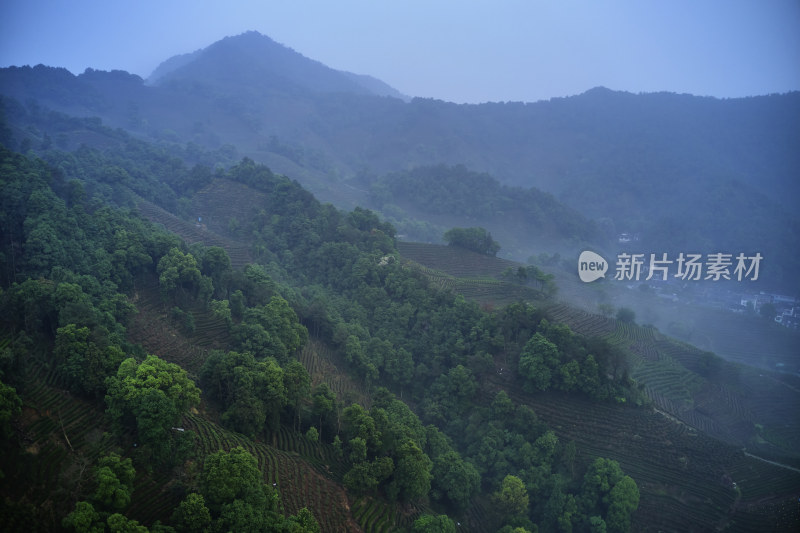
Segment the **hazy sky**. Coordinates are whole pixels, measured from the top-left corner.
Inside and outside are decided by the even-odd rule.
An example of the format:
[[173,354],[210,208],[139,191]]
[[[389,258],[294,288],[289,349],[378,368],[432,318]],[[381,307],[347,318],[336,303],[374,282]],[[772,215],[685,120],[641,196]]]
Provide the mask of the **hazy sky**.
[[492,0],[325,0],[241,1],[169,0],[0,0],[0,66],[42,64],[65,67],[76,74],[88,67],[105,70],[123,69],[146,78],[160,62],[175,54],[192,52],[224,37],[254,29],[311,58],[335,68],[378,77],[406,94],[460,102],[529,101],[578,94],[598,85],[634,92],[665,91],[731,97],[800,90],[800,0]]

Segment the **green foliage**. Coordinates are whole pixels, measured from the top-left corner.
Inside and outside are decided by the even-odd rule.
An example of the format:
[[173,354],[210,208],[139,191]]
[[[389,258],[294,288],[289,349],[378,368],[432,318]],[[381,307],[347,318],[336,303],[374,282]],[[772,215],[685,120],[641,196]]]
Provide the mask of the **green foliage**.
[[111,533],[148,533],[148,529],[144,526],[140,525],[138,521],[130,519],[119,513],[114,513],[107,517],[107,524]]
[[301,410],[303,403],[310,399],[311,383],[311,379],[305,367],[298,360],[291,360],[288,364],[284,366],[284,386],[286,391],[287,403],[294,411],[295,428],[299,430],[299,426],[301,417]]
[[[130,216],[85,199],[95,191],[112,196],[114,191],[71,183],[67,201],[54,195],[43,179],[15,179],[7,190],[15,213],[27,210],[22,222],[6,216],[12,241],[34,235],[28,251],[5,247],[26,275],[49,275],[53,279],[22,280],[1,296],[12,327],[40,333],[43,347],[51,343],[57,368],[87,394],[106,394],[107,410],[117,427],[135,430],[139,446],[135,456],[146,464],[176,463],[188,441],[174,428],[189,407],[199,402],[199,391],[180,369],[150,356],[140,363],[123,358],[125,335],[121,323],[134,308],[116,290],[137,286],[145,274],[157,274],[160,288],[182,320],[194,316],[179,307],[211,300],[210,309],[229,323],[237,351],[211,352],[201,373],[204,390],[218,404],[223,423],[249,436],[277,430],[281,415],[299,430],[310,390],[310,378],[303,365],[291,359],[307,339],[306,323],[324,343],[339,349],[367,385],[379,381],[398,387],[424,415],[426,422],[438,422],[444,432],[427,429],[407,405],[382,388],[373,391],[370,411],[352,405],[340,414],[335,395],[326,384],[315,388],[309,409],[319,425],[307,431],[309,437],[328,435],[341,424],[342,438],[335,436],[337,458],[349,460],[343,480],[350,491],[408,501],[424,500],[428,496],[452,508],[466,509],[480,489],[482,476],[491,487],[512,471],[532,497],[547,503],[559,528],[578,523],[573,506],[584,501],[578,492],[554,491],[553,471],[565,471],[558,441],[529,408],[515,406],[506,392],[498,393],[490,406],[482,393],[496,360],[519,360],[528,382],[541,378],[529,359],[539,357],[541,370],[549,372],[546,387],[600,395],[607,387],[608,350],[591,345],[564,327],[541,323],[543,313],[523,303],[489,314],[472,302],[436,290],[397,260],[392,228],[365,209],[345,213],[319,203],[296,184],[247,159],[229,171],[218,172],[270,193],[261,213],[242,219],[240,231],[254,236],[256,251],[272,263],[233,272],[224,249],[194,245],[188,249]],[[250,461],[236,452],[233,458],[213,458],[200,478],[199,494],[190,494],[176,513],[176,526],[185,530],[247,530],[274,527],[314,529],[313,518],[300,513],[292,520],[264,513],[276,496],[263,488],[263,475],[248,476]],[[96,504],[120,509],[130,500],[131,483],[109,463],[97,466]],[[519,283],[547,285],[539,270],[528,267],[516,272]],[[59,234],[62,220],[85,232],[77,238]],[[140,180],[131,170],[108,168],[120,180]],[[103,526],[138,527],[118,515]],[[482,237],[484,252],[497,253],[488,231]],[[242,481],[228,492],[224,479]],[[116,375],[102,381],[118,365]]]
[[607,533],[607,526],[605,522],[602,517],[598,516],[592,516],[589,520],[589,531],[592,533]]
[[552,380],[552,369],[558,365],[559,360],[558,347],[538,332],[525,344],[519,363],[519,373],[528,380],[526,384],[533,390],[545,391],[551,386]]
[[481,478],[476,468],[469,462],[463,460],[455,450],[450,450],[433,459],[432,478],[433,493],[441,496],[459,509],[466,509],[469,505],[472,497],[479,492]]
[[[278,512],[278,494],[263,482],[263,476],[259,469],[255,457],[241,447],[235,447],[230,452],[220,451],[207,456],[200,479],[201,493],[215,523],[213,529],[225,531],[263,531],[283,521]],[[198,501],[194,501],[194,506],[202,518],[203,513]]]
[[68,379],[73,391],[82,393],[91,396],[101,396],[105,391],[105,379],[117,369],[125,356],[120,347],[115,345],[98,346],[93,340],[93,335],[88,327],[79,328],[74,324],[69,324],[57,330],[53,354],[61,369]]
[[12,432],[11,422],[21,411],[22,402],[17,394],[16,389],[0,381],[0,436],[6,438],[10,436]]
[[502,516],[523,515],[527,513],[529,504],[529,499],[526,487],[519,477],[512,475],[507,475],[503,480],[500,487],[492,496],[492,500],[497,506]]
[[212,520],[210,512],[206,505],[203,495],[196,493],[190,493],[179,505],[172,516],[172,522],[178,532],[192,533],[199,532],[206,533],[211,530]]
[[614,486],[625,476],[616,461],[602,458],[597,458],[590,466],[584,476],[581,491],[581,506],[585,516],[605,516],[609,503],[609,494]]
[[462,247],[486,255],[495,256],[500,249],[500,245],[492,239],[491,235],[486,229],[479,227],[471,228],[453,228],[444,233],[444,239],[449,245]]
[[147,533],[148,529],[144,526],[140,525],[137,520],[132,520],[119,513],[108,514],[104,513],[102,514],[97,512],[90,503],[83,501],[78,501],[74,510],[62,520],[62,526],[77,533],[101,533],[108,531],[115,533]]
[[183,369],[172,363],[168,363],[153,355],[149,355],[140,363],[130,357],[121,363],[116,375],[107,379],[108,391],[105,399],[108,407],[107,411],[118,428],[125,426],[136,430],[140,442],[150,448],[156,461],[161,462],[177,458],[172,455],[181,448],[177,439],[190,437],[174,435],[173,427],[180,424],[181,416],[192,407],[198,405],[200,400],[200,391],[188,377]]
[[[526,343],[521,353],[518,365],[520,374],[525,378],[524,387],[529,392],[545,391],[554,388],[568,392],[580,392],[594,399],[607,399],[614,390],[624,395],[625,386],[624,381],[618,378],[624,377],[625,355],[618,349],[599,339],[585,339],[575,334],[565,325],[552,325],[543,319],[539,325],[538,330]],[[618,381],[607,378],[609,374],[616,377]]]
[[202,274],[210,278],[215,288],[224,287],[231,272],[231,261],[227,252],[222,248],[218,246],[212,246],[205,249],[203,253],[201,270]]
[[169,250],[167,254],[159,260],[157,268],[159,275],[159,285],[164,297],[176,298],[187,294],[196,295],[199,289],[202,275],[200,271],[196,260],[192,254],[183,252],[175,246]]
[[226,324],[229,328],[232,324],[232,319],[233,315],[230,306],[230,302],[227,300],[211,300],[209,307],[213,313],[215,317],[222,319]]
[[132,495],[135,472],[132,462],[130,458],[123,459],[114,452],[100,459],[95,470],[95,475],[97,486],[92,499],[108,508],[117,509],[123,509],[129,504]]
[[305,434],[306,438],[310,440],[311,442],[315,443],[319,441],[319,433],[317,429],[315,427],[311,426],[312,427],[309,427]]
[[284,522],[283,526],[286,531],[290,533],[320,533],[321,529],[312,512],[305,507],[300,509],[296,515],[291,516]]
[[323,422],[327,420],[334,411],[336,407],[336,394],[324,383],[320,383],[315,389],[312,395],[313,406],[312,407],[312,412],[319,421],[319,431],[321,437]]
[[270,490],[266,489],[256,459],[248,452],[239,446],[229,452],[219,451],[206,457],[200,483],[201,489],[210,509],[216,511],[220,510],[222,506],[238,499],[257,505],[265,505],[274,499],[275,494],[269,494]]
[[391,481],[387,487],[387,494],[390,498],[405,501],[411,501],[421,498],[427,494],[430,489],[432,462],[416,443],[407,438],[398,448],[394,472]]
[[276,295],[271,297],[268,304],[248,308],[244,311],[242,322],[232,328],[232,333],[242,351],[251,351],[257,358],[273,357],[283,364],[287,362],[290,355],[294,354],[306,341],[308,336],[306,328],[300,323],[296,314],[285,299]]
[[91,504],[85,501],[77,502],[74,510],[62,520],[62,526],[77,533],[103,533],[106,525],[102,523],[100,515]]
[[413,533],[456,533],[456,528],[455,523],[446,515],[437,515],[423,514],[414,521],[412,529]]
[[[344,486],[349,490],[357,494],[362,494],[373,493],[381,483],[385,481],[391,475],[394,470],[394,464],[391,457],[380,457],[371,462],[362,459],[361,462],[356,463],[345,475],[343,479]],[[355,438],[356,441],[361,441],[362,439]],[[352,458],[353,452],[350,453]]]
[[625,533],[629,531],[631,520],[631,515],[638,507],[640,494],[637,486],[634,480],[629,476],[623,476],[613,487],[609,493],[608,498],[608,513],[606,519],[607,528],[609,532]]
[[270,358],[257,362],[251,353],[227,352],[213,351],[207,359],[201,371],[202,382],[210,397],[218,401],[225,409],[222,416],[223,423],[236,430],[247,435],[255,436],[264,430],[277,431],[280,412],[288,404],[287,391],[284,381],[284,372],[274,359]]

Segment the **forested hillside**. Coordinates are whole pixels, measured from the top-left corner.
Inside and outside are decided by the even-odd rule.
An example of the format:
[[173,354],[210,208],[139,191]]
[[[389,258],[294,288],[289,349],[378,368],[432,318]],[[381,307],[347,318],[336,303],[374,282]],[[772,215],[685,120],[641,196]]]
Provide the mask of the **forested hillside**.
[[[579,248],[615,253],[623,231],[649,252],[760,252],[765,256],[760,288],[796,291],[798,220],[791,208],[797,189],[800,93],[727,100],[668,94],[628,94],[599,89],[551,102],[460,105],[418,98],[409,101],[378,80],[330,69],[252,31],[164,63],[148,81],[121,71],[72,73],[45,66],[0,68],[0,529],[7,531],[567,532],[795,531],[800,523],[799,380],[774,353],[757,369],[726,361],[635,320],[633,309],[607,304],[626,290],[668,309],[647,287],[577,284],[572,257]],[[696,322],[694,339],[727,335],[746,361],[759,346],[745,317],[720,334],[700,306],[680,320]],[[791,346],[791,333],[767,346]]]
[[[452,527],[456,521],[474,531],[605,527],[610,530],[682,529],[683,518],[634,513],[638,506],[655,509],[659,491],[682,490],[685,481],[636,468],[639,481],[603,452],[561,425],[548,426],[548,398],[592,406],[620,417],[657,422],[645,396],[629,376],[625,352],[603,340],[575,333],[535,306],[523,302],[492,310],[432,285],[426,276],[405,264],[395,246],[393,228],[365,209],[344,212],[317,200],[296,183],[247,158],[228,168],[187,167],[180,158],[122,135],[105,150],[42,150],[40,159],[3,150],[3,347],[2,373],[5,420],[3,503],[6,529],[68,529],[143,527],[155,530],[262,529],[297,531],[411,528]],[[685,460],[705,463],[691,483],[707,486],[721,511],[710,511],[701,493],[679,505],[707,518],[705,523],[747,524],[761,517],[779,528],[794,516],[779,507],[737,507],[737,493],[717,477],[752,463],[732,447],[704,436],[701,448],[685,448]],[[228,253],[247,241],[254,262],[235,269]],[[777,505],[791,494],[791,471],[780,471],[787,485],[768,494]],[[307,489],[309,475],[325,480],[316,493]],[[200,238],[190,245],[164,228]],[[150,207],[144,195],[184,218]],[[160,229],[136,213],[143,212],[164,225]],[[674,424],[661,418],[659,433]],[[669,440],[689,443],[679,432]],[[763,498],[761,488],[746,498]]]
[[[360,82],[361,78],[328,68],[252,31],[164,63],[150,83],[126,73],[88,70],[79,76],[43,66],[0,69],[0,92],[25,106],[34,100],[41,106],[80,116],[99,116],[110,126],[124,128],[148,139],[200,145],[215,150],[227,144],[277,171],[292,175],[321,198],[349,208],[366,203],[368,188],[357,185],[416,167],[463,165],[472,172],[486,172],[505,185],[544,191],[615,236],[625,232],[640,235],[642,248],[667,252],[704,248],[734,253],[759,250],[767,258],[769,289],[796,292],[797,250],[798,221],[791,200],[800,194],[795,178],[800,169],[797,152],[800,93],[723,100],[667,93],[632,94],[596,88],[577,96],[533,103],[511,102],[463,105],[417,98],[409,101],[389,96],[393,91]],[[522,242],[533,229],[508,223],[507,228],[519,226],[513,240]],[[478,220],[476,225],[490,226],[492,220]]]
[[415,227],[414,221],[427,220],[442,224],[456,225],[465,220],[490,228],[504,244],[504,250],[514,250],[512,257],[522,255],[521,250],[552,249],[579,245],[607,245],[615,236],[610,228],[602,228],[578,212],[557,201],[553,196],[535,188],[527,189],[503,185],[490,175],[471,171],[462,165],[451,167],[440,165],[389,174],[373,181],[366,181],[363,185],[370,188],[369,203],[408,233],[407,238],[414,240],[425,240],[425,227]]

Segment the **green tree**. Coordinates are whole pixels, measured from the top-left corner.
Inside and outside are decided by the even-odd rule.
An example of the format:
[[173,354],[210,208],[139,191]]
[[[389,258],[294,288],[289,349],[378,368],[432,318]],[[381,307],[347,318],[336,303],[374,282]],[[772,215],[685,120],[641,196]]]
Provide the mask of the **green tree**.
[[119,513],[114,513],[107,517],[106,522],[111,533],[148,533],[148,529],[144,526],[140,525],[138,521],[130,519]]
[[580,375],[580,364],[575,360],[571,360],[558,367],[558,379],[556,382],[556,387],[561,390],[568,392],[576,389],[577,387]]
[[519,372],[526,380],[525,384],[528,390],[544,391],[551,387],[552,379],[552,369],[556,368],[559,362],[558,347],[537,331],[526,344],[520,357],[519,364]]
[[92,333],[88,327],[78,327],[74,324],[69,324],[57,330],[53,353],[60,367],[68,379],[72,390],[91,396],[96,396],[105,392],[105,381],[107,377],[113,374],[125,357],[121,349],[115,345],[100,346],[94,342]]
[[299,430],[302,403],[310,398],[311,380],[307,370],[298,360],[294,359],[284,366],[284,386],[288,403],[292,408],[294,412],[294,419],[295,431]]
[[583,513],[587,516],[605,516],[609,501],[608,496],[611,490],[624,475],[619,465],[616,461],[604,458],[597,458],[589,467],[585,473],[580,494],[580,502]]
[[580,372],[577,378],[577,385],[579,389],[593,398],[600,398],[602,393],[601,389],[600,368],[593,354],[589,354],[580,366]]
[[481,227],[474,227],[470,228],[453,228],[444,233],[444,239],[450,245],[465,248],[485,255],[495,256],[500,249],[500,245],[492,239],[491,234],[485,229]]
[[16,389],[0,381],[0,436],[7,437],[11,435],[12,431],[11,420],[21,412],[22,401],[16,393]]
[[461,509],[466,509],[472,497],[479,491],[481,479],[477,470],[471,463],[464,461],[456,451],[450,450],[433,459],[432,479],[432,488],[454,505]]
[[113,453],[101,458],[95,471],[97,487],[94,494],[93,499],[108,508],[123,509],[129,504],[133,491],[133,483],[135,476],[135,471],[130,458],[122,459],[117,453]]
[[215,529],[223,531],[265,531],[283,521],[278,513],[279,498],[277,492],[263,483],[263,475],[259,470],[256,458],[241,447],[236,447],[229,452],[219,451],[209,455],[206,459],[200,479],[200,488],[212,516],[216,521]]
[[529,499],[526,487],[519,477],[512,475],[506,475],[501,484],[499,490],[492,494],[492,501],[497,505],[498,510],[503,516],[522,515],[527,514],[529,503]]
[[312,512],[305,507],[300,509],[296,515],[288,517],[284,524],[285,530],[290,533],[320,533],[321,529]]
[[387,376],[393,381],[399,385],[404,386],[410,384],[413,377],[414,365],[413,358],[410,352],[403,348],[397,348],[390,351],[386,356],[384,363],[384,369]]
[[239,288],[231,294],[229,299],[230,303],[230,307],[232,316],[237,319],[241,319],[243,315],[246,308],[245,304],[245,300],[243,292]]
[[590,533],[607,533],[607,527],[606,523],[601,516],[596,515],[589,518],[589,529]]
[[192,533],[196,532],[205,533],[209,532],[212,524],[212,520],[210,512],[206,506],[204,497],[200,494],[196,493],[190,493],[179,505],[172,516],[172,522],[178,532]]
[[265,429],[276,432],[280,412],[287,403],[284,371],[273,358],[268,358],[257,362],[251,353],[213,351],[209,356],[201,371],[202,382],[211,397],[218,401],[224,409],[222,420],[225,425],[247,435],[254,436]]
[[105,524],[102,523],[100,515],[89,502],[84,501],[80,501],[76,503],[75,509],[71,512],[61,521],[64,528],[80,533],[105,533]]
[[124,426],[135,429],[141,443],[150,447],[156,461],[161,462],[172,458],[173,453],[182,449],[180,439],[190,437],[176,435],[172,427],[179,425],[183,414],[200,403],[200,391],[188,377],[185,371],[175,364],[166,362],[153,355],[149,355],[140,363],[133,358],[125,359],[120,365],[116,375],[107,379],[108,391],[105,398],[108,407],[107,411],[118,428]]
[[387,493],[390,498],[405,501],[410,501],[418,499],[426,495],[430,489],[432,463],[429,458],[415,442],[407,438],[399,447],[396,454],[397,460],[392,480],[387,488]]
[[232,312],[230,308],[229,300],[212,300],[209,305],[209,306],[215,317],[222,319],[226,324],[230,328],[232,324]]
[[390,457],[381,457],[371,462],[365,461],[355,464],[345,475],[343,479],[344,484],[347,489],[359,494],[373,493],[379,485],[391,475],[394,469],[394,463]]
[[206,457],[200,480],[200,487],[210,509],[216,512],[223,505],[237,499],[253,503],[268,504],[272,499],[272,490],[266,490],[263,481],[263,476],[258,467],[257,460],[248,451],[241,447],[235,447],[228,452],[221,450]]
[[639,490],[634,480],[629,476],[624,476],[616,483],[609,493],[608,500],[608,512],[606,518],[606,523],[608,531],[612,533],[625,533],[630,530],[631,518],[632,513],[638,508],[640,495]]
[[196,295],[199,289],[202,275],[195,258],[192,254],[183,252],[176,247],[172,247],[158,262],[157,269],[159,276],[159,284],[164,297],[174,297],[185,294]]
[[249,308],[244,311],[242,323],[232,328],[232,333],[242,351],[250,351],[258,358],[273,357],[283,364],[287,362],[290,355],[294,354],[307,341],[307,329],[300,324],[296,313],[292,310],[287,301],[279,296],[273,296],[267,305],[262,305]]
[[227,253],[223,248],[216,246],[212,246],[205,249],[202,260],[202,274],[209,277],[212,281],[215,288],[220,291],[226,282],[226,277],[229,276],[231,269],[231,263],[230,258]]
[[313,404],[312,409],[313,415],[319,419],[319,429],[320,438],[322,438],[322,433],[323,421],[331,415],[336,408],[336,395],[325,383],[321,383],[316,388],[312,395]]
[[413,522],[412,533],[456,533],[456,528],[455,523],[446,515],[437,515],[423,514]]

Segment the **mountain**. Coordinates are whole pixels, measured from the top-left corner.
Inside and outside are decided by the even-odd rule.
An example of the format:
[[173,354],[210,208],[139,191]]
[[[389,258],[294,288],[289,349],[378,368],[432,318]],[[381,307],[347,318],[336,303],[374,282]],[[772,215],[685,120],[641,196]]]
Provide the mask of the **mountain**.
[[332,93],[340,92],[357,94],[402,97],[400,93],[383,82],[374,78],[332,69],[317,61],[308,58],[255,31],[251,31],[234,37],[227,37],[204,49],[170,58],[157,67],[147,82],[153,85],[190,86],[199,84],[227,94],[249,95],[256,96],[272,91]]
[[[35,100],[38,106],[79,116],[98,116],[110,127],[121,127],[145,139],[174,143],[192,143],[214,149],[229,145],[246,155],[300,181],[324,200],[348,207],[368,203],[370,187],[394,172],[439,165],[462,165],[471,171],[487,173],[506,186],[541,189],[601,226],[608,239],[627,232],[641,235],[642,248],[649,252],[760,252],[769,259],[764,278],[792,293],[800,289],[792,273],[800,270],[800,260],[794,252],[800,245],[800,227],[793,203],[800,194],[800,129],[800,92],[728,100],[667,93],[633,94],[596,88],[577,96],[533,103],[490,103],[470,106],[417,98],[408,101],[388,96],[397,92],[375,79],[331,69],[253,31],[219,41],[204,49],[164,61],[147,81],[124,73],[91,71],[75,77],[65,70],[40,66],[0,69],[0,93],[25,105]],[[481,225],[485,220],[452,219],[454,225]],[[532,228],[514,226],[523,242]],[[542,250],[519,250],[521,260]]]

